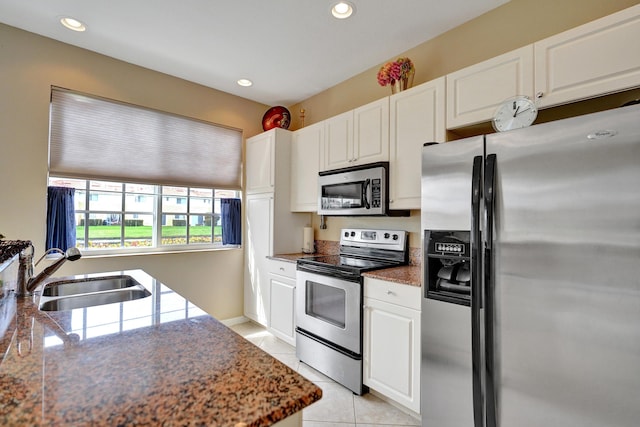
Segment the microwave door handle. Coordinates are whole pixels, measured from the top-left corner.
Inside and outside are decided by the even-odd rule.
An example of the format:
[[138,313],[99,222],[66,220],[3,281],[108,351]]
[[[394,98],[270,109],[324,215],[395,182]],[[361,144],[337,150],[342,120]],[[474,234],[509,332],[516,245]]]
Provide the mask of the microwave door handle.
[[362,197],[364,204],[364,206],[367,210],[370,209],[370,198],[368,194],[368,188],[371,188],[370,184],[371,180],[370,179],[366,179],[362,190]]

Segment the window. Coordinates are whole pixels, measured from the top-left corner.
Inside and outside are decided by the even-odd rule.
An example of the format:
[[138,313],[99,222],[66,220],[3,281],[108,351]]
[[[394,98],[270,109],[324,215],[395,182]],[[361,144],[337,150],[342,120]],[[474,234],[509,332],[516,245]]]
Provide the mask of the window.
[[111,251],[120,249],[126,251],[164,249],[222,247],[221,199],[240,197],[239,192],[234,190],[217,190],[213,189],[143,184],[56,177],[49,177],[49,185],[54,186],[75,188],[76,245],[81,249],[96,251],[104,250]]
[[49,149],[50,186],[75,188],[76,244],[83,249],[113,251],[185,249],[222,246],[223,222],[227,224],[223,242],[235,246],[240,244],[240,204],[239,200],[241,185],[242,131],[204,121],[59,88],[51,87]]

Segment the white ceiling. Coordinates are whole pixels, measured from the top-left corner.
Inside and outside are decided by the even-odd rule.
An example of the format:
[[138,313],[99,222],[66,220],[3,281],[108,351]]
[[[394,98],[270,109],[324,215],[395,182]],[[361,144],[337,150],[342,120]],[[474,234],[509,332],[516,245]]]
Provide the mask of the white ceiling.
[[[0,0],[0,22],[125,61],[269,105],[289,105],[301,101],[385,61],[444,32],[509,1],[505,0],[350,0],[357,10],[349,20],[337,20],[330,15],[330,7],[338,0],[146,0]],[[84,33],[69,31],[59,24],[61,16],[71,16],[84,22],[88,28]],[[250,78],[255,84],[248,88],[237,86],[238,78]]]

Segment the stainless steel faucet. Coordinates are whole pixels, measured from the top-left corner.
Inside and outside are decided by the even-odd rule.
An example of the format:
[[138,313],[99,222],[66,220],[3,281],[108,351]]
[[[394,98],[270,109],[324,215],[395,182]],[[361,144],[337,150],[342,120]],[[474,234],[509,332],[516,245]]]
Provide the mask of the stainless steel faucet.
[[40,272],[37,276],[33,277],[33,270],[34,266],[33,261],[34,250],[33,245],[29,246],[19,253],[19,265],[16,296],[30,296],[45,279],[49,277],[63,265],[67,260],[74,261],[81,258],[81,253],[77,247],[69,248],[66,252],[56,248],[50,249],[43,254],[43,256],[34,264],[37,265],[48,253],[57,252],[63,255],[62,256]]

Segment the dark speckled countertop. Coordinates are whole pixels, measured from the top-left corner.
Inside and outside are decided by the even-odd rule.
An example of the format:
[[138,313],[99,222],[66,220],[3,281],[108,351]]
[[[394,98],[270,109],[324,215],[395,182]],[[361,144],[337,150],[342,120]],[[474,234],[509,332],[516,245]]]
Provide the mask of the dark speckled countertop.
[[269,426],[300,410],[321,398],[322,390],[141,270],[123,272],[134,277],[152,292],[151,296],[138,300],[60,312],[41,312],[37,307],[38,296],[19,300],[12,293],[0,303],[0,425],[121,426],[128,425]]

